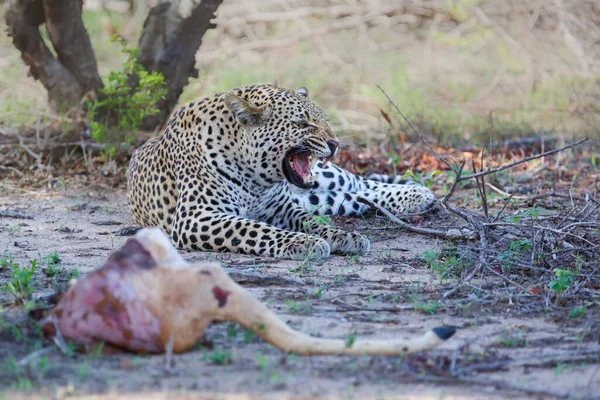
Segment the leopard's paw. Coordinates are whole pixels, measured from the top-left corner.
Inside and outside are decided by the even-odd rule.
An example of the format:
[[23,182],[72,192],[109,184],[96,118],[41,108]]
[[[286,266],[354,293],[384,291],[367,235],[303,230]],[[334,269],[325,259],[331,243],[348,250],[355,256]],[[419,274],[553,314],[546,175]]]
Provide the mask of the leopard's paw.
[[303,234],[294,241],[281,253],[280,257],[298,260],[302,260],[308,257],[311,258],[327,258],[331,252],[329,243],[323,239],[317,236],[307,235]]
[[370,249],[370,240],[366,236],[356,232],[351,232],[339,231],[341,232],[335,235],[331,242],[331,249],[332,253],[345,254],[351,254],[366,255]]

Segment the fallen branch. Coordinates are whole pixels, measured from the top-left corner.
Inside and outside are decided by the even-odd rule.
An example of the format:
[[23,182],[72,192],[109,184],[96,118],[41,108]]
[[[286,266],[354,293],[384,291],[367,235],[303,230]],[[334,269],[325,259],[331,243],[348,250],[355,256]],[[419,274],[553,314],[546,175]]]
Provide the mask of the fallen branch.
[[30,220],[34,218],[31,216],[17,211],[3,210],[4,211],[0,211],[0,218],[7,218],[22,219],[26,219]]
[[438,237],[451,240],[464,239],[474,239],[475,237],[474,232],[465,228],[461,229],[450,229],[446,231],[442,231],[428,228],[417,227],[404,222],[398,218],[389,211],[380,205],[369,200],[361,196],[357,196],[357,201],[374,208],[381,212],[397,224],[412,232]]
[[589,140],[587,137],[576,142],[561,147],[557,149],[550,150],[539,154],[527,157],[517,161],[484,171],[479,172],[468,175],[461,176],[460,181],[469,180],[469,179],[476,178],[495,173],[508,169],[520,164],[525,163],[532,160],[540,158],[560,152],[576,146],[581,144]]
[[511,359],[488,363],[480,363],[469,365],[455,371],[455,376],[471,376],[475,373],[485,371],[495,370],[503,368],[512,367],[539,368],[553,368],[560,364],[571,364],[583,362],[600,362],[600,351],[596,350],[585,350],[574,353],[562,353],[540,354],[533,358],[529,356],[517,359]]
[[54,350],[54,346],[51,346],[47,347],[41,348],[31,353],[22,359],[17,362],[17,364],[20,368],[25,366],[35,359],[36,359]]
[[[477,186],[478,191],[481,199],[484,210],[484,215],[487,220],[489,213],[489,209],[487,199],[487,194],[485,188],[485,183],[484,176],[475,178]],[[481,158],[480,171],[483,170],[483,150],[481,153]],[[476,171],[476,168],[474,160],[471,160],[472,167],[473,171]]]
[[[469,283],[473,278],[485,270],[489,271],[522,290],[526,291],[523,286],[497,272],[488,263],[490,250],[488,237],[497,226],[497,222],[512,198],[516,198],[514,194],[510,195],[501,211],[495,216],[490,216],[487,201],[486,187],[499,191],[499,189],[484,180],[484,176],[499,172],[533,160],[545,157],[571,148],[586,142],[588,138],[582,139],[568,145],[534,155],[494,168],[483,169],[483,151],[481,155],[481,166],[478,172],[473,160],[471,161],[473,173],[466,175],[462,174],[465,164],[464,159],[459,165],[452,159],[454,166],[442,155],[431,146],[425,138],[406,117],[382,88],[377,86],[394,108],[437,158],[454,172],[456,176],[448,192],[439,203],[446,211],[453,214],[466,221],[473,230],[465,228],[459,232],[470,232],[467,238],[472,239],[479,236],[480,245],[478,251],[478,262],[459,285],[444,293],[443,297],[447,298]],[[463,208],[454,207],[448,204],[459,183],[475,178],[478,193],[482,200],[485,215],[481,216],[467,211]],[[456,238],[452,234],[424,228],[417,228],[403,222],[379,206],[365,199],[358,198],[358,201],[378,209],[393,221],[410,231],[445,238]],[[580,240],[592,245],[591,249],[595,249],[595,245],[588,240],[572,232],[548,227],[531,225],[531,228],[543,232],[550,232],[559,235],[559,239],[569,236]],[[528,243],[534,245],[530,262],[534,263],[535,246],[544,243],[544,237],[537,239],[535,235],[533,239],[527,238]],[[511,228],[507,228],[501,233],[512,235]],[[523,238],[523,232],[516,232],[517,238]],[[581,227],[586,224],[580,222]],[[491,225],[490,218],[494,221]]]
[[369,15],[384,15],[388,18],[397,15],[414,15],[430,18],[435,15],[439,15],[445,20],[456,20],[453,15],[443,8],[433,5],[424,5],[414,6],[402,4],[388,4],[382,3],[378,6],[366,3],[363,5],[345,5],[315,6],[296,8],[288,11],[266,12],[252,12],[241,17],[238,9],[234,7],[223,7],[215,21],[218,27],[232,27],[246,24],[271,23],[310,18],[322,18],[328,20],[335,20],[351,16],[364,18]]
[[497,272],[493,269],[486,265],[486,270],[496,275],[502,279],[515,286],[519,288],[524,292],[526,291],[526,288],[516,282],[505,276]]
[[396,313],[404,311],[416,310],[414,305],[408,305],[392,307],[380,307],[374,308],[355,306],[342,301],[335,298],[330,301],[334,304],[336,304],[344,308],[354,311],[363,311],[376,312],[374,313],[381,312],[385,312]]
[[[535,159],[541,158],[576,146],[590,140],[587,137],[571,144],[560,147],[560,148],[551,150],[510,163],[483,171],[473,173],[469,175],[461,176],[458,171],[461,170],[464,165],[459,166],[454,159],[451,158],[455,165],[450,164],[445,157],[432,147],[425,137],[420,133],[401,111],[388,95],[380,86],[376,84],[377,87],[384,95],[397,112],[420,138],[429,149],[435,154],[437,158],[458,175],[452,188],[454,189],[457,183],[474,178],[482,177],[486,175],[495,173]],[[450,196],[446,195],[445,199],[447,200]],[[453,189],[448,193],[453,193]]]
[[461,283],[448,291],[444,293],[442,297],[445,299],[454,294],[471,280],[472,280],[474,276],[480,272],[482,268],[481,264],[472,270],[470,274],[461,281]]
[[289,286],[291,285],[302,286],[306,284],[302,279],[291,277],[270,276],[248,271],[234,270],[228,268],[224,269],[232,280],[239,284],[246,284],[257,285],[262,287],[267,286]]
[[36,161],[40,162],[42,155],[37,153],[30,149],[26,143],[25,139],[20,133],[17,129],[11,129],[0,126],[0,134],[8,136],[13,136],[17,138],[19,142],[20,147],[24,149],[29,155],[36,159]]
[[419,372],[415,372],[405,365],[403,369],[408,375],[417,380],[423,382],[431,382],[449,384],[465,383],[471,385],[494,387],[498,389],[509,390],[526,393],[531,395],[542,396],[549,396],[553,398],[581,400],[597,400],[597,397],[589,396],[583,396],[567,391],[553,391],[553,390],[522,386],[497,379],[487,379],[475,377],[448,377],[431,375],[427,375]]
[[494,222],[498,221],[503,214],[506,208],[510,203],[514,196],[516,192],[513,192],[505,201],[504,205],[503,206],[496,216],[493,221]]
[[25,174],[16,168],[11,166],[6,166],[0,165],[0,170],[4,171],[8,171],[13,172],[19,176],[19,177],[23,177],[24,175]]
[[463,170],[466,163],[464,160],[460,164],[455,171],[456,177],[457,177],[453,183],[448,192],[441,201],[442,204],[446,204],[447,202],[451,197],[454,193],[456,188],[460,181],[458,177],[461,176]]
[[[500,189],[492,184],[486,181],[485,185],[497,193],[503,196],[510,197],[511,199],[513,198],[517,200],[525,200],[529,202],[530,198],[526,196],[515,196],[516,192],[510,193],[508,193]],[[546,194],[543,196],[547,196]]]
[[488,332],[467,338],[464,342],[456,348],[454,350],[451,357],[450,372],[452,376],[457,376],[456,367],[457,361],[460,354],[467,348],[478,340],[484,337],[491,337],[504,332],[501,330],[498,331],[489,333]]
[[[442,207],[448,211],[460,217],[469,223],[479,235],[481,249],[479,255],[479,263],[473,270],[461,283],[450,290],[444,293],[443,298],[447,298],[459,290],[463,285],[467,283],[478,273],[485,267],[487,266],[487,244],[488,242],[485,227],[483,224],[476,220],[474,216],[463,210],[456,208],[444,203],[441,203]],[[456,176],[458,180],[460,175]]]

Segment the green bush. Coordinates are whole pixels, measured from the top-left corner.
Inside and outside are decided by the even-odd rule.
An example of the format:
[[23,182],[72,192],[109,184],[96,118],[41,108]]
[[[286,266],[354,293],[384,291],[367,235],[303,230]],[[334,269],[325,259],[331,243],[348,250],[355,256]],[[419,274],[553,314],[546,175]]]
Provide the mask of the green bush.
[[111,71],[103,89],[99,89],[98,99],[86,102],[91,122],[91,133],[93,138],[99,142],[107,144],[106,155],[115,156],[116,145],[125,140],[131,142],[135,141],[135,133],[140,127],[145,117],[159,113],[158,103],[166,97],[167,87],[162,74],[158,72],[149,73],[138,61],[139,49],[128,47],[121,36],[115,35],[111,40],[122,45],[122,50],[127,56],[123,71]]

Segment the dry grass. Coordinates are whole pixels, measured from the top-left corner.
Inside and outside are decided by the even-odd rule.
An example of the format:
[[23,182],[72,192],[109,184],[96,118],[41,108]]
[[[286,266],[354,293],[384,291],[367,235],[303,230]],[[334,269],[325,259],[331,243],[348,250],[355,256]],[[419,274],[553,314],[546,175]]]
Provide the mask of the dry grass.
[[[481,143],[488,140],[491,131],[497,140],[535,134],[597,137],[600,120],[598,111],[600,67],[600,26],[598,5],[594,0],[538,1],[527,2],[491,0],[425,1],[414,0],[333,2],[277,0],[226,0],[219,10],[216,29],[208,33],[198,55],[200,78],[191,82],[182,97],[182,101],[256,82],[275,82],[286,87],[308,86],[313,99],[328,112],[336,128],[348,140],[371,146],[387,136],[387,127],[379,108],[391,110],[374,84],[379,84],[398,102],[401,110],[420,124],[425,131],[447,143],[455,139],[466,139]],[[36,112],[48,112],[43,87],[26,76],[25,68],[7,37],[0,40],[0,65],[5,67],[0,78],[0,120],[3,125],[35,123],[40,117]],[[145,6],[140,3],[131,15],[96,8],[98,2],[90,1],[84,17],[96,50],[102,75],[120,67],[120,56],[108,39],[111,32],[119,32],[134,44],[145,13]]]
[[[220,10],[215,31],[211,32],[198,55],[202,78],[188,87],[186,98],[257,81],[279,82],[285,86],[307,85],[341,130],[350,133],[368,132],[378,139],[377,131],[384,131],[379,107],[389,108],[374,84],[382,85],[410,117],[421,115],[432,131],[445,139],[460,136],[468,139],[487,129],[490,123],[518,128],[526,135],[543,129],[574,133],[594,131],[598,124],[595,106],[599,94],[596,83],[600,74],[597,61],[600,50],[596,37],[600,34],[593,1],[534,2],[478,1],[371,1],[335,3],[311,2],[288,2],[279,0],[262,2],[225,2]],[[514,130],[503,132],[500,128],[498,136],[515,134]]]

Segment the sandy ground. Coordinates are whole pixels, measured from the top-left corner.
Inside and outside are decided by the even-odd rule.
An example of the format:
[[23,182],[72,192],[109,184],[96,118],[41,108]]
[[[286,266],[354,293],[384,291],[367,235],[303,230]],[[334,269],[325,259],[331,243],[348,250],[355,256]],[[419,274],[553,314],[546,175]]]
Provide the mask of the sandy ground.
[[[600,365],[572,356],[587,351],[600,349],[598,342],[586,340],[585,325],[569,324],[513,307],[510,300],[476,301],[468,296],[443,302],[440,295],[453,286],[453,281],[440,282],[415,259],[426,250],[439,249],[443,243],[433,239],[379,226],[379,220],[334,220],[337,225],[364,231],[374,241],[371,255],[358,258],[334,256],[323,262],[305,265],[297,261],[278,261],[231,254],[183,253],[190,262],[219,259],[237,280],[296,329],[322,337],[346,337],[353,331],[359,337],[382,338],[413,334],[444,324],[461,328],[453,338],[434,351],[401,359],[390,357],[301,357],[283,354],[255,337],[248,337],[241,328],[225,323],[215,324],[208,329],[206,340],[198,349],[175,357],[171,366],[167,366],[163,356],[151,356],[74,354],[69,357],[54,350],[16,371],[10,365],[49,343],[37,338],[21,307],[4,306],[0,337],[0,399],[79,397],[83,398],[148,399],[361,398],[448,399],[553,398],[552,393],[567,398],[600,398]],[[85,273],[100,265],[109,254],[129,238],[117,235],[121,228],[134,225],[122,190],[89,187],[56,192],[0,191],[0,211],[11,210],[33,218],[0,218],[0,250],[22,266],[56,251],[60,257],[61,276],[53,283],[40,272],[36,274],[36,295],[54,291],[53,286],[63,284],[75,270]],[[458,381],[447,374],[454,354],[457,369],[488,363],[489,367],[463,376],[473,382]],[[422,303],[441,301],[431,313],[415,312],[414,301]],[[231,356],[230,362],[222,366],[215,361],[221,353]],[[0,269],[0,282],[7,282],[9,268]],[[289,281],[269,281],[263,277],[291,277]],[[575,362],[549,362],[570,356]],[[11,299],[6,292],[0,298],[5,302]],[[526,390],[510,390],[511,385]],[[15,334],[15,327],[25,334]],[[486,281],[500,286],[502,282]]]

